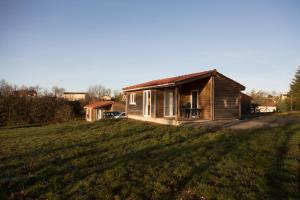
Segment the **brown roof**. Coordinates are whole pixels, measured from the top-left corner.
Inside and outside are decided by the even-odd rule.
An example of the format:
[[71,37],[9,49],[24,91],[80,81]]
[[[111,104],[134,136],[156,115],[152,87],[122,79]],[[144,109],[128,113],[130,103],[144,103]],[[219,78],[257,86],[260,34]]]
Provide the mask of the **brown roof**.
[[[157,87],[161,86],[161,87],[165,86],[169,86],[179,84],[190,79],[203,78],[211,76],[217,73],[225,77],[225,76],[219,73],[218,73],[216,69],[212,70],[195,73],[189,74],[173,77],[155,80],[139,84],[138,84],[123,88],[124,91],[126,91],[142,89],[153,87]],[[227,77],[225,78],[227,78],[234,82],[238,84],[243,88],[245,87],[240,84]]]
[[88,108],[99,108],[107,106],[114,104],[114,102],[112,101],[98,101],[91,103],[83,107]]

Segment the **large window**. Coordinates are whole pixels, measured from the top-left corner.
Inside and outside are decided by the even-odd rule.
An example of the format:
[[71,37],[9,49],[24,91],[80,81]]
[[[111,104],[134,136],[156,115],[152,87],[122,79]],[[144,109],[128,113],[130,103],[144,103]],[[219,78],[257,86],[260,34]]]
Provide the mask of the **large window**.
[[144,116],[151,116],[151,92],[150,90],[146,90],[144,91],[143,92],[143,112]]
[[164,97],[164,116],[168,117],[175,116],[176,112],[176,100],[175,91],[173,90],[165,90]]
[[129,101],[131,105],[136,105],[136,97],[135,99],[136,95],[135,93],[130,93],[130,101]]

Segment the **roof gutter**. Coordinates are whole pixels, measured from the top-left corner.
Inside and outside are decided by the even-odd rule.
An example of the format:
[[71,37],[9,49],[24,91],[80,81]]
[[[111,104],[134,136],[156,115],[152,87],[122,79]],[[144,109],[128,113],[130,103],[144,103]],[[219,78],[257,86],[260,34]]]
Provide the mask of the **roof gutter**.
[[137,87],[139,88],[127,89],[123,88],[123,91],[126,92],[141,90],[150,89],[157,88],[161,88],[174,86],[177,84],[173,83],[168,83],[166,84],[162,84],[153,86]]

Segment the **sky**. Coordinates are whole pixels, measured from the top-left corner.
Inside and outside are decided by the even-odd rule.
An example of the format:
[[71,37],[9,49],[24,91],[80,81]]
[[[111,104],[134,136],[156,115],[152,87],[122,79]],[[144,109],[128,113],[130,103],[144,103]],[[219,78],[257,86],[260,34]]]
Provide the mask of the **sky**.
[[70,0],[32,1],[0,0],[0,79],[4,79],[12,84],[32,86],[37,84],[43,88],[50,88],[55,85],[63,87],[68,91],[86,91],[89,86],[100,84],[111,89],[119,89],[134,84],[156,79],[214,69],[246,86],[249,93],[252,89],[269,91],[286,92],[300,62],[300,1],[294,0],[269,0],[229,1],[216,0],[198,1],[156,0],[146,1],[140,0],[98,1]]

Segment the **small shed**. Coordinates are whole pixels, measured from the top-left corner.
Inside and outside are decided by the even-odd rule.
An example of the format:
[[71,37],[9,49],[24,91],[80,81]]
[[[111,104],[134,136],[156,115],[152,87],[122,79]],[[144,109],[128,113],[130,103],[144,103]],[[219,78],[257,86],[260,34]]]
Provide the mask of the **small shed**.
[[119,112],[124,112],[125,110],[125,104],[117,102],[111,101],[95,101],[97,102],[93,102],[85,106],[84,107],[86,114],[86,120],[91,122],[103,119],[104,115],[104,112],[110,112],[114,111]]

